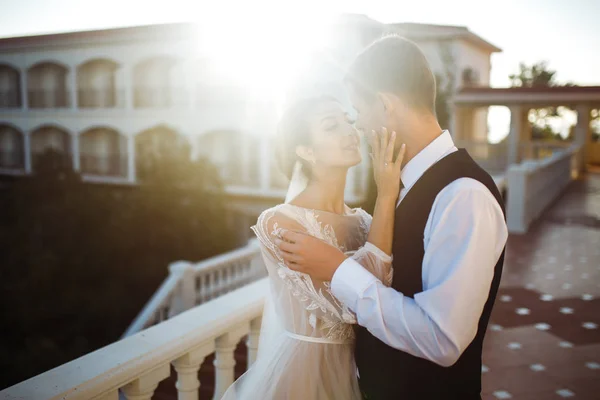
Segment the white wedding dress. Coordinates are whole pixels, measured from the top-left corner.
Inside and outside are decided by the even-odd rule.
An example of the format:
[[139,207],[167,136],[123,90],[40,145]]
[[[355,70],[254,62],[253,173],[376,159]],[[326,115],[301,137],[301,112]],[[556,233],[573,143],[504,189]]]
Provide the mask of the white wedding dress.
[[248,371],[233,384],[224,395],[224,400],[344,400],[361,399],[353,356],[353,347],[355,315],[332,295],[329,282],[314,281],[308,275],[291,270],[284,264],[273,241],[281,229],[301,231],[325,241],[338,248],[357,261],[389,286],[392,277],[391,258],[375,246],[366,242],[371,222],[371,216],[361,209],[346,208],[345,215],[307,209],[288,204],[281,204],[262,213],[253,229],[261,243],[263,258],[269,275],[270,287],[263,316],[257,359]]

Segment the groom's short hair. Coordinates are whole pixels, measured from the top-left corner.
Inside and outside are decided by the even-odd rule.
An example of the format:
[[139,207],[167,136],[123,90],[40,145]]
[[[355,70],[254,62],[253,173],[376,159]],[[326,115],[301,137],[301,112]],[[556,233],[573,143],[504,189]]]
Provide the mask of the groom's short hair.
[[367,101],[372,101],[378,92],[387,92],[392,93],[400,97],[413,107],[430,111],[435,114],[436,85],[434,75],[425,56],[419,47],[413,42],[397,35],[389,35],[375,41],[360,53],[351,65],[345,79],[357,93]]

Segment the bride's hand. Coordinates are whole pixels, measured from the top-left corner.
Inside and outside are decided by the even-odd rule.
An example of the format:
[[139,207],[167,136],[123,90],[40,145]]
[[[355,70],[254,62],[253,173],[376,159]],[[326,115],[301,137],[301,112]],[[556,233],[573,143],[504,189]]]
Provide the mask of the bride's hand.
[[400,187],[401,169],[406,147],[405,144],[402,145],[395,161],[393,159],[394,148],[396,139],[396,132],[389,134],[386,128],[382,128],[381,132],[377,133],[373,130],[371,140],[372,153],[371,155],[373,163],[374,177],[377,187],[377,196],[378,200],[387,200],[395,202],[398,197]]

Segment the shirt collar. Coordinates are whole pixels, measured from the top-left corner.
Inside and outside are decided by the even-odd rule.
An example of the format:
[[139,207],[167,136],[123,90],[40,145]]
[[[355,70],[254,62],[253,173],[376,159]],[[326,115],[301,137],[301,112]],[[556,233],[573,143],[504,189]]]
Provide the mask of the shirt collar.
[[406,164],[401,173],[401,180],[405,188],[407,189],[411,188],[414,184],[429,168],[455,148],[455,146],[449,131],[446,130],[416,155]]

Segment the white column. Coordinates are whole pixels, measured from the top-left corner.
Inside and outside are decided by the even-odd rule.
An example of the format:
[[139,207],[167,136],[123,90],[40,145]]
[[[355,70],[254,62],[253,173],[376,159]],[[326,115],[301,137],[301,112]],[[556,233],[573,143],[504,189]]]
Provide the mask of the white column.
[[124,102],[125,109],[130,110],[134,108],[134,83],[133,68],[129,65],[124,65],[122,68],[122,77]]
[[32,163],[31,156],[32,158],[31,149],[31,137],[30,133],[24,133],[23,138],[24,163],[25,171],[28,174],[32,172]]
[[576,107],[577,115],[577,123],[575,127],[575,143],[581,147],[578,157],[578,168],[579,172],[584,172],[588,159],[588,146],[590,146],[591,138],[590,132],[591,108],[589,105],[579,105]]
[[128,181],[132,183],[136,183],[136,166],[135,162],[136,158],[135,149],[135,136],[129,135],[127,138],[127,149],[128,171]]
[[216,351],[214,363],[215,371],[215,388],[213,400],[220,400],[229,386],[234,382],[234,368],[235,364],[234,353],[237,344],[236,337],[230,333],[221,336],[216,339]]
[[79,135],[76,133],[72,135],[72,160],[73,170],[79,172],[81,168],[80,165],[80,156],[79,139]]
[[22,101],[21,108],[24,110],[28,109],[28,99],[27,74],[27,70],[25,69],[21,69],[20,72],[20,87],[21,103]]
[[68,74],[70,97],[69,95],[70,107],[72,109],[78,109],[77,90],[78,92],[77,83],[77,66],[73,65],[69,70]]
[[251,365],[255,362],[257,356],[259,340],[260,331],[262,322],[262,316],[251,321],[250,326],[250,332],[246,342],[248,354],[247,359],[247,368],[249,369]]
[[576,107],[577,115],[577,122],[575,128],[575,142],[583,146],[583,145],[587,144],[590,125],[590,121],[591,107],[588,105],[579,105]]
[[152,397],[156,388],[160,382],[170,376],[170,368],[169,364],[165,364],[160,366],[140,377],[123,387],[123,393],[127,400],[150,400]]
[[473,129],[474,111],[472,108],[464,106],[454,106],[453,114],[451,119],[450,132],[454,140],[458,143],[462,141],[470,142],[474,141]]
[[515,164],[519,162],[519,157],[520,135],[523,128],[522,125],[523,120],[522,115],[522,108],[519,104],[518,106],[511,106],[510,109],[511,113],[510,128],[508,140],[508,147],[507,158],[508,166]]
[[270,150],[270,146],[271,136],[263,136],[261,140],[260,147],[260,186],[262,190],[268,190],[271,185],[271,165],[272,155]]
[[193,350],[172,362],[173,365],[177,373],[177,379],[176,386],[178,393],[178,400],[198,400],[200,384],[198,377],[198,371],[202,363],[206,356],[214,351],[214,347],[212,346],[203,345],[203,346]]

